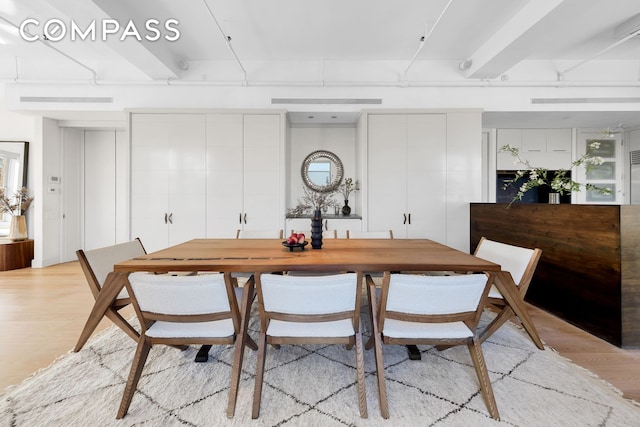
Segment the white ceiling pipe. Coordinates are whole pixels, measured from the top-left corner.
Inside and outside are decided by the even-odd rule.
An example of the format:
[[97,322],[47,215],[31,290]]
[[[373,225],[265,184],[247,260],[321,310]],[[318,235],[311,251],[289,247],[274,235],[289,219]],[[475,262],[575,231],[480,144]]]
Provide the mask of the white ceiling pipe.
[[[97,80],[96,84],[102,86],[202,86],[237,87],[241,86],[256,87],[360,87],[405,87],[402,82],[394,81],[371,81],[367,82],[355,81],[253,81],[248,83],[243,81],[199,80],[153,80],[131,81]],[[507,88],[530,87],[541,87],[556,88],[560,87],[593,88],[601,87],[605,88],[626,87],[635,88],[640,87],[640,81],[524,81],[462,80],[460,81],[416,81],[407,83],[407,87],[449,87],[453,88],[474,87],[503,87]],[[0,79],[0,82],[37,85],[57,85],[61,86],[78,85],[87,85],[87,80],[52,80]]]
[[598,52],[590,57],[562,71],[558,72],[558,80],[563,80],[565,75],[565,74],[586,63],[590,61],[612,49],[636,36],[640,35],[640,28],[622,39],[603,49]]
[[402,80],[406,82],[406,77],[407,73],[424,46],[426,40],[428,40],[449,7],[454,0],[450,0],[441,12],[439,16],[430,30],[425,36],[421,37],[419,46],[417,50],[411,59],[409,63],[405,69],[402,75]]
[[[46,46],[51,49],[92,73],[92,80],[94,84],[96,84],[97,78],[97,72],[92,68],[86,65],[72,57],[66,53],[55,47],[41,37],[38,37],[37,40],[42,43]],[[18,30],[20,30],[20,26],[17,25],[5,18],[0,15],[0,20],[1,20],[14,27]],[[18,80],[18,75],[16,74],[15,80]],[[26,28],[24,32],[31,36],[26,30]],[[16,71],[17,69],[17,61],[16,63]]]
[[202,0],[211,17],[215,23],[217,28],[222,36],[226,45],[232,54],[237,63],[241,69],[243,74],[243,81],[245,85],[247,81],[247,73],[231,44],[231,37],[225,34],[224,31],[220,25],[208,4],[206,0]]

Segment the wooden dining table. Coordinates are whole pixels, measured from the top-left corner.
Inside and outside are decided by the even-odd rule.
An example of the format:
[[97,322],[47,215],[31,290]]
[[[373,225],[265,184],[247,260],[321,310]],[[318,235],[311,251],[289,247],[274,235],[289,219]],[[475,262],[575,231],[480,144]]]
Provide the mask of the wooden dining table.
[[123,287],[129,273],[139,271],[159,273],[174,272],[222,272],[245,273],[249,277],[252,273],[297,271],[318,272],[336,271],[375,272],[389,271],[396,272],[431,272],[444,271],[467,272],[485,272],[494,276],[494,283],[520,320],[524,328],[538,348],[544,349],[543,345],[510,273],[502,270],[499,265],[428,239],[325,239],[321,249],[312,249],[308,246],[291,250],[278,239],[195,239],[177,245],[115,264],[114,269],[107,277],[83,331],[89,336]]

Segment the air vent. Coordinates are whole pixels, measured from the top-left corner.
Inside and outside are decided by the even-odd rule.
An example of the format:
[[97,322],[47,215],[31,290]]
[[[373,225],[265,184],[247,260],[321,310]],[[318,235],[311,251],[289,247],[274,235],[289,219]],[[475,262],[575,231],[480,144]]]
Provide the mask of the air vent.
[[562,104],[569,103],[567,104],[588,103],[640,103],[640,98],[636,97],[621,98],[618,97],[614,98],[532,98],[531,101],[532,104]]
[[113,103],[113,97],[40,97],[20,96],[20,102],[47,103]]
[[311,98],[303,99],[281,98],[272,98],[271,103],[274,104],[382,104],[382,99],[325,99]]
[[640,150],[634,150],[636,151],[631,151],[631,163],[632,165],[636,165],[640,164]]

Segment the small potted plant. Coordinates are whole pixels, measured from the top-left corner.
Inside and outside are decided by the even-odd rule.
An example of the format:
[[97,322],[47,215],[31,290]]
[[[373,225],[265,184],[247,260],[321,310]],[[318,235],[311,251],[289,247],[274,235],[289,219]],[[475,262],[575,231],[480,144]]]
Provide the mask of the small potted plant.
[[337,191],[343,196],[344,200],[344,205],[342,209],[342,214],[345,216],[349,216],[351,212],[351,208],[348,204],[348,199],[351,192],[359,190],[359,181],[357,180],[354,181],[352,178],[346,178],[343,183],[340,184]]

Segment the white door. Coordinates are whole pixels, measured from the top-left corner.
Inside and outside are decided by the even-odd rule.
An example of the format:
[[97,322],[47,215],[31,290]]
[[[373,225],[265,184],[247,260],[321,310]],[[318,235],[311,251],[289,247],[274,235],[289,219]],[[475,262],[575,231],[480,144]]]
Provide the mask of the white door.
[[406,200],[407,182],[407,115],[368,115],[368,190],[367,211],[368,219],[368,231],[392,230],[395,238],[406,238],[406,229],[408,222],[408,216]]
[[115,131],[98,131],[84,130],[84,212],[83,219],[84,249],[88,250],[116,244],[116,146]]
[[205,237],[205,220],[206,198],[205,184],[206,170],[205,148],[206,140],[205,116],[196,114],[132,114],[131,137],[132,144],[131,153],[132,162],[131,173],[131,233],[133,238],[140,237],[147,251],[155,251],[196,237]]
[[249,114],[244,116],[244,153],[243,170],[244,174],[243,185],[243,221],[242,228],[246,230],[278,230],[284,216],[282,190],[284,184],[281,180],[281,171],[283,167],[281,163],[280,132],[280,115],[257,115]]
[[426,238],[445,243],[446,237],[446,114],[417,114],[408,116],[407,123],[407,186],[406,201],[408,220],[407,233],[406,238]]
[[236,230],[242,227],[241,223],[243,211],[243,114],[208,114],[207,119],[207,214],[207,237],[214,238],[234,238]]

